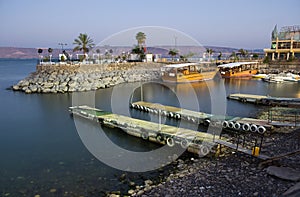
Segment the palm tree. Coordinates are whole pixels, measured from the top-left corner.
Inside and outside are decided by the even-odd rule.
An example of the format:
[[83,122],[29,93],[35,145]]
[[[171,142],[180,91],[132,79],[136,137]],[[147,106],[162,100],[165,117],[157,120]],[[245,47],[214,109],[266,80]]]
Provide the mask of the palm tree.
[[222,56],[222,52],[220,51],[218,56],[218,60],[221,60]]
[[93,42],[93,40],[86,34],[79,33],[81,34],[74,40],[73,44],[77,45],[73,50],[73,52],[78,51],[83,51],[84,55],[84,59],[86,58],[87,54],[95,45]]
[[172,56],[172,61],[174,61],[174,57],[178,55],[178,51],[175,49],[170,49],[168,54]]
[[230,56],[231,59],[234,59],[234,61],[238,60],[238,58],[236,54],[237,53],[233,51]]
[[209,62],[211,60],[211,56],[214,51],[212,50],[214,49],[206,48],[206,52],[208,53],[209,57]]
[[96,49],[96,53],[98,54],[98,61],[100,58],[100,49],[98,49],[100,48]]
[[141,32],[138,32],[136,35],[136,39],[138,43],[138,46],[141,47],[145,44],[146,37],[145,33]]
[[243,49],[239,49],[238,51],[241,55],[244,59],[248,53],[248,51]]

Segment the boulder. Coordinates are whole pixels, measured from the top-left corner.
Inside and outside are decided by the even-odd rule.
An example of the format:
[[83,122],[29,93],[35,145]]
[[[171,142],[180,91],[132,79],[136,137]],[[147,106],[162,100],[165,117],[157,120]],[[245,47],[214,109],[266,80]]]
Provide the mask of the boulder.
[[299,196],[300,196],[300,182],[297,183],[286,191],[286,192],[283,193],[283,196],[291,196],[289,197],[296,196],[294,197]]
[[50,82],[45,82],[43,85],[44,88],[48,89],[49,87],[49,89],[52,88],[54,84]]
[[17,91],[18,90],[21,88],[17,85],[14,85],[13,88],[13,90]]
[[38,90],[37,85],[30,85],[29,88],[32,92],[37,92],[37,88]]
[[277,177],[283,179],[293,181],[299,181],[300,179],[300,171],[298,171],[294,169],[287,167],[281,167],[273,166],[269,166],[266,171],[269,174]]

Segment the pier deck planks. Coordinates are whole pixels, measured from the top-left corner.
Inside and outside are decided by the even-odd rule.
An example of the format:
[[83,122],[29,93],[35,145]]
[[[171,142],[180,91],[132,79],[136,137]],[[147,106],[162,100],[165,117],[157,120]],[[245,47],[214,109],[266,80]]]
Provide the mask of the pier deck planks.
[[150,103],[151,102],[138,101],[131,104],[147,107],[153,109],[166,111],[180,114],[181,116],[190,117],[195,117],[201,120],[202,121],[206,119],[212,119],[215,121],[223,121],[221,120],[232,121],[237,122],[243,124],[247,123],[250,124],[255,124],[259,126],[263,126],[268,129],[272,129],[272,125],[269,124],[268,120],[256,119],[252,118],[234,117],[229,116],[215,115],[209,114],[202,112],[198,112],[181,108],[180,108],[158,104]]
[[[133,118],[108,112],[103,111],[98,109],[87,106],[78,106],[74,107],[70,107],[72,113],[80,115],[81,114],[85,114],[88,116],[82,116],[86,118],[93,116],[98,118],[98,119],[108,123],[113,123],[115,127],[123,128],[126,126],[130,129],[137,129],[140,133],[142,129],[149,131],[149,130],[156,134],[160,133],[168,136],[174,136],[181,139],[194,140],[194,142],[197,140],[201,141],[203,140],[211,142],[213,144],[219,144],[236,150],[244,153],[252,155],[251,150],[240,147],[236,148],[236,144],[229,143],[224,136],[221,140],[219,137],[209,133],[200,132],[188,129],[183,128],[179,128],[172,126],[161,124],[160,127],[158,123],[156,123],[147,121]],[[195,149],[198,149],[197,144],[193,144],[197,146],[187,148],[189,149],[186,150],[196,153]],[[263,159],[267,159],[269,157],[261,154],[256,157]],[[158,129],[161,128],[161,130]]]

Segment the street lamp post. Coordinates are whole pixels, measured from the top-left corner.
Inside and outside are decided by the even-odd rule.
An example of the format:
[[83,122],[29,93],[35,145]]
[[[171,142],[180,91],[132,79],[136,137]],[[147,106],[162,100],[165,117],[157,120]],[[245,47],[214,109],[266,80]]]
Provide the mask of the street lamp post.
[[64,43],[58,43],[58,45],[61,45],[62,49],[62,53],[64,49],[63,50],[63,46],[66,46],[68,44]]

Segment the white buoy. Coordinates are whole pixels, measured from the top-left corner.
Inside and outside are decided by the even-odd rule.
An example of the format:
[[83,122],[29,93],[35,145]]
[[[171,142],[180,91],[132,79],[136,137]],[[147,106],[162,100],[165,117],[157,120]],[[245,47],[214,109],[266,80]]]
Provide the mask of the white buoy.
[[227,121],[224,121],[222,124],[223,128],[227,128],[229,126]]
[[205,126],[209,126],[211,121],[209,119],[205,119],[203,123]]
[[175,144],[174,139],[170,137],[167,137],[166,141],[168,146],[171,147],[173,147]]
[[243,124],[242,129],[245,131],[249,131],[250,130],[250,126],[247,122],[246,124]]
[[240,123],[236,122],[234,125],[234,129],[239,130],[241,127]]
[[157,134],[156,139],[160,142],[162,142],[164,139],[162,135],[161,134]]
[[252,124],[250,127],[250,131],[252,132],[256,132],[258,128],[257,127],[255,124]]
[[175,118],[178,119],[182,118],[181,117],[180,114],[175,114]]
[[210,152],[208,147],[204,145],[201,145],[199,153],[200,153],[199,156],[204,156],[208,154]]
[[233,129],[234,127],[234,122],[229,122],[228,125],[229,128]]
[[190,142],[189,144],[188,140],[184,139],[182,139],[180,143],[181,147],[185,149],[189,146]]
[[142,131],[141,136],[142,138],[146,140],[147,138],[148,140],[149,135],[147,131]]
[[259,126],[257,129],[258,133],[263,134],[266,132],[266,128],[263,126]]

